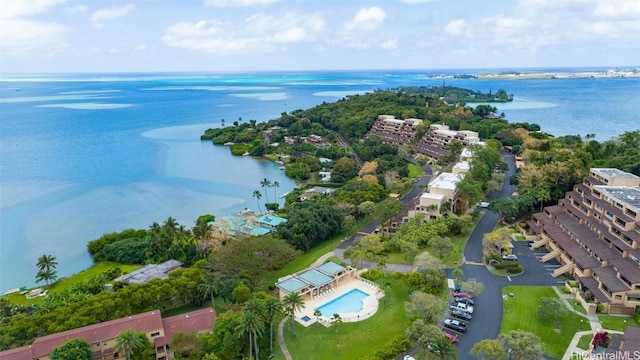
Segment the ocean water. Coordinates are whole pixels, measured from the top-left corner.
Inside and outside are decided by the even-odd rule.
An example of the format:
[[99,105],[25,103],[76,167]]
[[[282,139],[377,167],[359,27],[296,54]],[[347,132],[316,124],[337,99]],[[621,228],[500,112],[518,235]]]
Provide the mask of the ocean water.
[[[203,74],[109,74],[3,75],[0,79],[0,290],[35,284],[36,259],[44,253],[58,258],[58,276],[63,277],[76,273],[92,265],[85,243],[106,233],[129,228],[145,228],[170,216],[189,228],[199,215],[208,213],[220,216],[257,206],[252,191],[261,190],[260,181],[264,178],[279,182],[278,195],[289,191],[295,186],[275,164],[247,157],[232,157],[228,149],[200,141],[199,136],[206,128],[218,126],[223,118],[228,126],[234,121],[266,121],[296,109],[305,109],[324,102],[333,102],[345,96],[406,85],[441,85],[444,80],[430,78],[428,71]],[[598,140],[606,140],[623,132],[640,129],[640,79],[496,80],[445,80],[445,84],[485,91],[503,89],[516,96],[513,103],[495,105],[511,121],[539,123],[545,131],[558,135],[595,133]]]

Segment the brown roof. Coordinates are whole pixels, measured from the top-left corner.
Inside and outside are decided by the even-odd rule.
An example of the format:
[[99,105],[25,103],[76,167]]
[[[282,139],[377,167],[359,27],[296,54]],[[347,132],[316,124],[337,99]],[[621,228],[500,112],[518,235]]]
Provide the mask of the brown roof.
[[591,277],[578,277],[579,282],[586,286],[597,300],[602,303],[608,303],[612,301],[609,298],[598,286],[598,282],[595,278]]
[[607,289],[612,292],[618,292],[630,290],[630,287],[617,277],[617,272],[614,268],[610,266],[602,267],[593,268],[594,273],[598,276],[599,279]]
[[32,353],[32,347],[29,345],[25,346],[1,352],[0,352],[2,360],[33,360]]
[[186,333],[196,331],[198,332],[211,331],[213,327],[216,317],[216,311],[212,308],[205,308],[186,314],[182,314],[166,318],[162,320],[165,332],[165,337],[169,342],[175,332],[180,332]]
[[622,341],[622,345],[620,350],[624,351],[628,351],[632,355],[640,349],[640,327],[634,326],[627,326],[624,332]]
[[85,339],[91,344],[102,341],[116,338],[121,331],[130,329],[139,332],[143,332],[147,333],[162,329],[162,321],[159,309],[149,312],[109,321],[63,332],[49,335],[37,338],[32,344],[33,350],[33,358],[38,358],[49,354],[52,348],[59,346],[72,339],[80,338]]

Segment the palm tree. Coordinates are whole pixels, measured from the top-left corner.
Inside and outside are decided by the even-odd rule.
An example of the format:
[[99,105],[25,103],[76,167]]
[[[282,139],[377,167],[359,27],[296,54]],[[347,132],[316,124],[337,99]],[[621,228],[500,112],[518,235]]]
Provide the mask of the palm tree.
[[283,297],[283,306],[285,310],[285,314],[290,317],[292,331],[292,335],[295,336],[295,324],[294,326],[295,318],[295,312],[303,309],[305,306],[304,300],[302,298],[297,292],[293,292]]
[[216,293],[219,289],[220,284],[214,273],[208,273],[203,276],[200,280],[198,287],[200,290],[204,291],[210,295],[211,301],[212,303],[212,307],[215,311],[215,306],[214,297]]
[[259,190],[254,190],[252,196],[255,197],[257,202],[258,208],[259,213],[261,213],[261,211],[259,201],[260,200],[262,195],[261,194]]
[[456,346],[448,339],[444,335],[440,335],[435,338],[428,346],[427,350],[434,355],[439,359],[444,360],[453,360],[458,359],[458,355]]
[[264,310],[265,317],[270,327],[270,351],[273,355],[273,323],[277,315],[281,314],[283,309],[282,310],[282,305],[278,299],[270,295],[264,302]]
[[266,202],[269,203],[268,196],[266,189],[266,188],[271,187],[271,182],[266,178],[264,178],[260,183],[261,185],[264,189]]
[[276,190],[280,185],[278,181],[274,181],[272,185],[272,186],[274,189],[274,202],[277,202],[277,195]]
[[336,327],[336,332],[338,332],[338,328],[337,324],[342,323],[342,319],[339,313],[334,313],[331,319],[331,321]]
[[136,332],[130,329],[124,330],[119,333],[116,338],[116,343],[114,347],[114,352],[126,351],[127,356],[127,360],[130,360],[132,354],[136,354],[144,350],[147,342],[146,335],[143,333]]
[[264,323],[261,314],[262,305],[258,299],[251,299],[246,302],[242,312],[240,322],[236,328],[236,331],[240,332],[240,337],[246,332],[249,336],[249,359],[252,359],[252,342],[255,349],[256,359],[259,359],[259,350],[257,340],[258,336],[261,336],[264,329]]
[[37,262],[38,272],[36,276],[36,282],[45,281],[47,288],[49,285],[49,281],[57,279],[57,272],[55,269],[57,265],[57,258],[54,256],[45,254],[38,258]]

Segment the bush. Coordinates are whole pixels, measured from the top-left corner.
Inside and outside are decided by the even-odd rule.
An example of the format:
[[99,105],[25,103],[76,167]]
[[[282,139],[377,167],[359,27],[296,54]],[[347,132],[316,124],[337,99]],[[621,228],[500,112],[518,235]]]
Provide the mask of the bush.
[[381,349],[377,350],[375,354],[372,358],[382,360],[395,358],[398,355],[404,352],[408,347],[410,343],[408,338],[403,335],[398,335],[383,345]]
[[361,274],[362,277],[368,280],[373,281],[374,281],[382,277],[383,276],[383,272],[381,270],[375,269],[369,269]]

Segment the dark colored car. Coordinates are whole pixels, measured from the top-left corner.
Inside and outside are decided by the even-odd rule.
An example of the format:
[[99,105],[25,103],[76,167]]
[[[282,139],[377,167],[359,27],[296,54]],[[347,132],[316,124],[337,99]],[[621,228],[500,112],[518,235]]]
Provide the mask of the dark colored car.
[[471,299],[467,297],[456,297],[455,300],[455,302],[459,302],[464,303],[470,305],[474,305],[474,300]]
[[449,318],[444,321],[444,326],[450,329],[460,332],[465,332],[466,330],[466,325],[458,320],[452,319]]
[[453,296],[457,298],[460,297],[464,297],[471,298],[471,295],[468,294],[464,292],[458,291],[454,291]]
[[472,315],[466,312],[459,310],[452,310],[451,312],[451,316],[462,320],[469,321],[472,319]]

